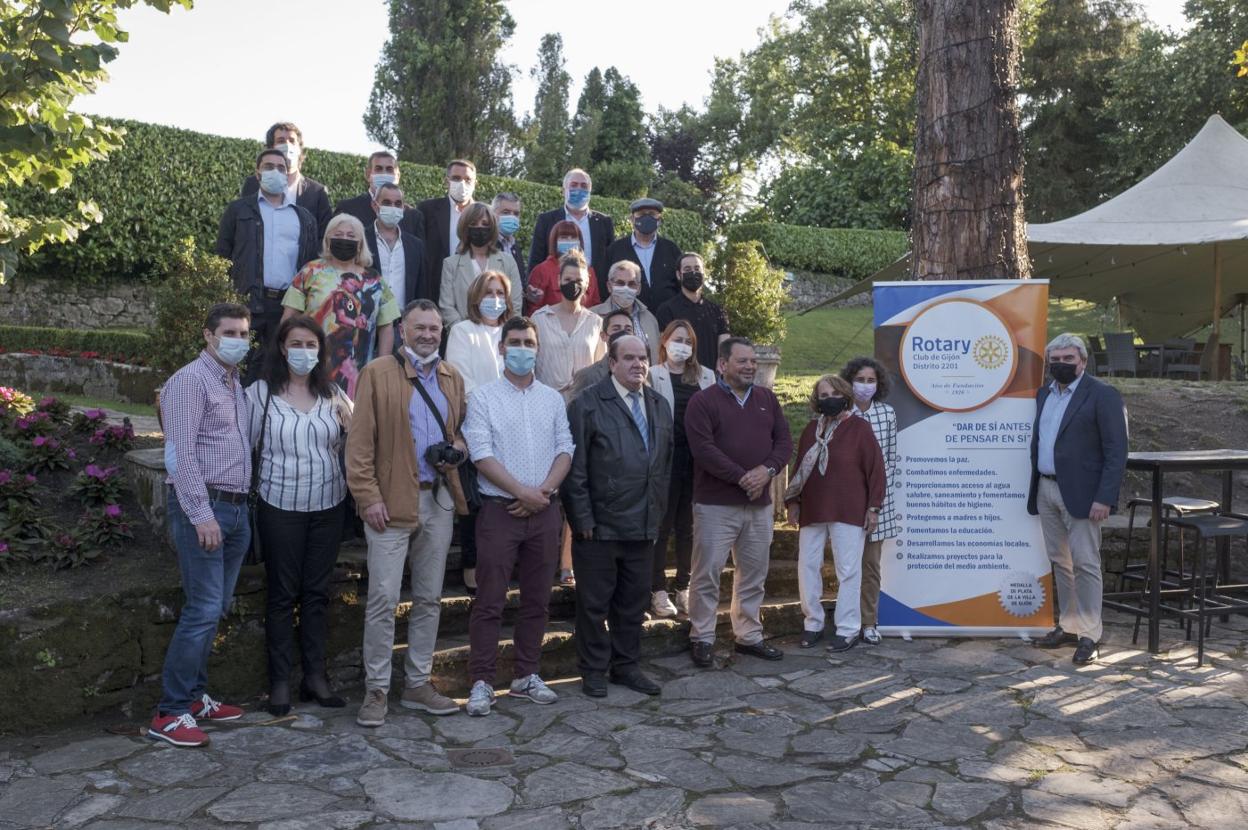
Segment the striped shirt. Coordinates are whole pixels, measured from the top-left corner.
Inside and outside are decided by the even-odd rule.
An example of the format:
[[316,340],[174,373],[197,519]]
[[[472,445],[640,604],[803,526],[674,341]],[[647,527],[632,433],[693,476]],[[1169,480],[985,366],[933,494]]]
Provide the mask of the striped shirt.
[[867,421],[872,428],[883,455],[886,478],[886,488],[884,501],[878,520],[877,529],[868,537],[871,542],[880,541],[897,536],[900,530],[899,523],[894,506],[894,494],[900,458],[897,449],[897,423],[895,411],[890,405],[877,401],[873,401],[871,407],[864,412],[855,405],[851,407],[853,414]]
[[601,340],[602,318],[597,314],[583,307],[578,307],[576,324],[571,335],[566,332],[556,311],[556,306],[546,306],[533,314],[532,319],[539,334],[539,346],[535,371],[537,380],[543,384],[564,393],[565,400],[569,399],[575,373],[598,360],[603,348]]
[[197,358],[174,373],[161,391],[161,408],[167,443],[173,443],[177,469],[167,477],[167,482],[173,485],[179,504],[190,521],[198,526],[215,518],[207,489],[212,488],[237,493],[246,493],[250,487],[251,469],[246,402],[236,371],[225,367],[205,349]]
[[[466,418],[462,430],[473,463],[492,456],[521,485],[536,487],[544,481],[559,454],[573,455],[575,448],[571,435],[564,402],[558,393],[535,379],[525,390],[517,387],[504,375],[497,380],[477,387],[469,397]],[[508,498],[515,496],[502,490],[483,475],[478,478],[482,495]]]
[[276,394],[271,399],[266,419],[264,409],[268,388],[266,381],[258,380],[246,389],[251,446],[258,446],[263,428],[263,446],[260,460],[258,494],[265,503],[282,510],[297,512],[312,512],[326,510],[342,502],[346,494],[346,483],[339,453],[345,436],[338,417],[336,399],[340,394],[345,401],[345,394],[335,388],[335,399],[319,398],[308,413],[301,411]]

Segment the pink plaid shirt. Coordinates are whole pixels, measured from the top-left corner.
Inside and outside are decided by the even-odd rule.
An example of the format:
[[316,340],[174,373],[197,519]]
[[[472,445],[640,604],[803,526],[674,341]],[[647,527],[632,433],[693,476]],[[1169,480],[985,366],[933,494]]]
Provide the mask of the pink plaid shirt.
[[179,369],[168,381],[161,393],[161,408],[166,440],[174,445],[177,469],[167,480],[174,488],[180,506],[193,524],[201,524],[214,518],[207,488],[245,494],[250,487],[251,467],[247,403],[236,371],[226,369],[206,349],[192,362]]

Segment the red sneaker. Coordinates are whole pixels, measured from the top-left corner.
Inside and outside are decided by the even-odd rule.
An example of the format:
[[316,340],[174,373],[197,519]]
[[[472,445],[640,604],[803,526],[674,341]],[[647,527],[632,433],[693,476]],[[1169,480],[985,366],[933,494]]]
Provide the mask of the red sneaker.
[[222,703],[213,699],[205,692],[200,700],[192,703],[190,709],[192,716],[197,719],[216,721],[227,721],[239,719],[243,716],[244,710],[239,707]]
[[173,715],[162,715],[158,713],[153,719],[148,730],[148,735],[153,738],[164,740],[176,746],[187,747],[195,747],[204,746],[209,743],[209,736],[198,727],[195,719],[191,714]]

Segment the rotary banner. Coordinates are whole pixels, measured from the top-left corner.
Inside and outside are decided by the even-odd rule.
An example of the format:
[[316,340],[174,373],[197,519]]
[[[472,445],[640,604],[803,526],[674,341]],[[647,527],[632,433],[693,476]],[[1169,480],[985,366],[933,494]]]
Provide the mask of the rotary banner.
[[888,401],[897,411],[899,465],[893,488],[901,534],[884,544],[879,622],[882,633],[896,635],[1039,635],[1053,627],[1052,580],[1039,521],[1026,513],[1035,392],[1043,381],[1049,283],[1039,280],[876,283],[874,287],[875,353],[895,382]]

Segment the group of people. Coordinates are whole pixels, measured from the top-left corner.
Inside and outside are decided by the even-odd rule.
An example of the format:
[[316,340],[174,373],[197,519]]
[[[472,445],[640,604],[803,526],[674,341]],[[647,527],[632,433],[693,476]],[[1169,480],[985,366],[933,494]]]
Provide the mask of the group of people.
[[[160,396],[171,484],[168,512],[186,598],[162,671],[163,694],[148,734],[182,747],[207,743],[198,721],[241,718],[242,710],[214,699],[207,691],[207,657],[254,534],[266,566],[269,712],[289,712],[296,619],[301,663],[300,699],[339,708],[324,665],[330,578],[346,525],[362,520],[369,580],[363,642],[365,693],[356,722],[380,727],[388,715],[395,618],[405,566],[410,570],[410,607],[401,706],[439,716],[461,709],[430,682],[447,557],[458,522],[466,585],[475,595],[470,618],[469,716],[491,711],[503,609],[513,575],[520,580],[510,695],[546,705],[558,697],[540,677],[540,652],[554,580],[576,584],[576,647],[584,694],[605,697],[612,682],[652,695],[660,688],[638,665],[644,616],[689,615],[692,662],[711,667],[723,568],[731,554],[735,565],[730,616],[735,651],[775,661],[784,653],[766,642],[760,617],[773,531],[772,482],[791,460],[794,443],[777,397],[754,382],[758,359],[749,340],[731,335],[724,310],[703,296],[705,262],[658,235],[663,206],[650,198],[632,203],[633,232],[616,240],[610,218],[589,210],[590,178],[578,169],[564,176],[564,207],[538,217],[527,264],[515,244],[521,205],[515,194],[498,194],[491,205],[473,201],[476,168],[464,159],[446,166],[447,195],[412,206],[405,201],[393,153],[370,156],[366,193],[329,208],[326,188],[302,176],[303,140],[294,124],[271,128],[253,174],[223,216],[218,250],[231,259],[235,284],[248,303],[216,305],[203,323],[204,351],[171,377]],[[831,542],[839,584],[831,651],[876,643],[881,545],[899,530],[892,504],[898,430],[882,365],[859,357],[815,384],[784,502],[800,530],[799,578],[807,648],[823,639],[822,561]],[[675,581],[666,579],[669,539],[676,559]]]

